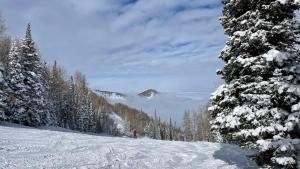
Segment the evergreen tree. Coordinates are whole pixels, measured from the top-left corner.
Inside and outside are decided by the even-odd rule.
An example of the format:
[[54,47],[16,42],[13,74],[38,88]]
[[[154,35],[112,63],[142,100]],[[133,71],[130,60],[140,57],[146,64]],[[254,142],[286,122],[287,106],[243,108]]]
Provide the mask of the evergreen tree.
[[230,38],[220,56],[224,60],[225,64],[223,69],[218,72],[226,82],[212,95],[212,105],[209,109],[214,119],[212,128],[216,133],[220,133],[223,138],[227,141],[238,143],[243,146],[254,148],[258,148],[259,151],[255,157],[259,165],[271,168],[296,168],[296,159],[297,153],[294,145],[299,144],[300,132],[299,124],[300,108],[300,95],[299,91],[300,81],[300,62],[299,51],[296,47],[297,38],[299,31],[299,23],[295,18],[295,10],[299,9],[299,3],[293,0],[224,0],[223,16],[221,21],[226,33]]
[[33,126],[37,126],[47,123],[44,118],[47,114],[46,103],[46,99],[45,95],[46,91],[45,84],[42,76],[43,72],[43,68],[41,60],[35,47],[33,39],[32,41],[30,24],[28,24],[26,35],[22,43],[21,48],[21,60],[20,62],[22,66],[22,72],[25,80],[23,80],[26,90],[23,94],[24,100],[26,104],[24,105],[26,116],[27,116],[25,121],[22,122],[27,125]]
[[[75,75],[75,81],[76,79],[75,86],[75,90],[76,96],[75,96],[77,111],[76,115],[77,121],[77,126],[80,131],[91,131],[95,130],[96,123],[95,119],[95,115],[92,107],[92,103],[90,99],[89,92],[89,90],[87,86],[86,80],[84,75],[78,72]],[[108,121],[108,116],[107,119]]]
[[56,120],[55,120],[58,126],[67,128],[67,121],[68,121],[67,117],[69,112],[68,113],[67,107],[68,101],[67,99],[68,85],[64,79],[64,76],[63,69],[57,65],[57,64],[56,60],[52,68],[49,81],[49,97],[51,104],[51,112]]
[[80,131],[82,131],[86,132],[91,130],[90,125],[94,125],[95,126],[92,121],[93,121],[92,116],[93,113],[91,108],[91,104],[88,98],[86,97],[82,100],[78,114],[78,127]]
[[56,126],[57,122],[57,120],[54,116],[53,112],[51,111],[53,106],[52,107],[52,102],[50,98],[50,87],[51,71],[50,67],[48,66],[46,62],[44,62],[42,66],[43,71],[42,72],[42,81],[45,87],[46,93],[45,91],[44,95],[46,99],[45,110],[46,108],[46,113],[45,113],[43,118],[45,119],[46,123],[46,125],[49,125]]
[[8,99],[9,95],[8,97],[9,89],[7,83],[5,79],[7,79],[4,76],[4,67],[0,62],[0,121],[7,120],[7,116],[6,115],[8,110],[9,110],[8,103]]
[[88,107],[87,112],[89,117],[87,129],[90,132],[96,132],[96,115],[92,107],[92,103],[89,96],[88,95],[87,102]]
[[10,92],[9,97],[9,113],[8,111],[10,118],[13,122],[20,123],[25,122],[27,118],[27,115],[25,111],[26,100],[25,95],[26,94],[28,89],[26,87],[24,83],[24,79],[25,79],[23,72],[23,68],[21,64],[21,60],[20,45],[18,41],[17,40],[13,42],[8,58],[7,75],[8,84],[12,91]]
[[72,75],[68,83],[68,87],[69,86],[66,98],[66,109],[68,122],[67,127],[71,129],[75,129],[76,121],[75,116],[76,118],[76,111],[75,94],[75,86],[74,81]]

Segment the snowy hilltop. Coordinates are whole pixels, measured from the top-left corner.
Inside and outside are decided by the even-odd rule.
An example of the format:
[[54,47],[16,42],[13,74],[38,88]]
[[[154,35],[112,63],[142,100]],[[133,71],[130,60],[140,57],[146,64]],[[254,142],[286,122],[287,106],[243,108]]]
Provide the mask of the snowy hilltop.
[[150,99],[159,94],[159,92],[154,89],[149,89],[145,91],[138,94],[138,96],[145,97],[149,99]]
[[199,93],[195,92],[182,92],[178,93],[164,92],[160,92],[153,89],[149,89],[139,93],[127,93],[125,94],[117,92],[109,92],[105,91],[105,92],[99,90],[95,90],[96,93],[104,97],[112,104],[118,103],[122,103],[139,110],[142,110],[154,118],[155,110],[160,117],[162,121],[168,121],[171,117],[178,125],[182,125],[182,120],[185,110],[197,111],[202,105],[206,103],[206,100],[202,99]]
[[161,141],[144,138],[139,139],[114,137],[91,135],[79,133],[74,133],[65,129],[57,128],[51,128],[53,130],[37,129],[14,125],[13,126],[5,124],[7,126],[0,126],[0,168],[10,169],[19,168],[68,168],[123,169],[165,169],[169,168],[184,169],[218,169],[257,168],[254,162],[248,160],[243,152],[238,146],[215,143],[201,142],[194,143],[170,141]]

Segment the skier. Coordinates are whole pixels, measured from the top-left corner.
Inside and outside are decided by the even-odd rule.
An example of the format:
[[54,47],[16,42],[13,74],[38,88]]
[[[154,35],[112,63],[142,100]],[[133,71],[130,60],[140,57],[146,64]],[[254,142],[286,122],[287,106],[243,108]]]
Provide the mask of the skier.
[[133,137],[136,138],[137,138],[137,130],[135,128],[133,131]]

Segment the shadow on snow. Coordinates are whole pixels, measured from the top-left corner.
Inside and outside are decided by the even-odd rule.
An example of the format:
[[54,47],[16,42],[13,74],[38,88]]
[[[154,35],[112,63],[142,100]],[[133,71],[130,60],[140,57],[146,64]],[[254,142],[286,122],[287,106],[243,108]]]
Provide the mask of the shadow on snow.
[[245,151],[240,148],[236,145],[222,144],[220,144],[220,149],[213,154],[214,158],[217,159],[221,160],[231,165],[235,165],[237,168],[244,169],[257,169],[259,168],[255,162],[247,158],[244,154],[246,154]]

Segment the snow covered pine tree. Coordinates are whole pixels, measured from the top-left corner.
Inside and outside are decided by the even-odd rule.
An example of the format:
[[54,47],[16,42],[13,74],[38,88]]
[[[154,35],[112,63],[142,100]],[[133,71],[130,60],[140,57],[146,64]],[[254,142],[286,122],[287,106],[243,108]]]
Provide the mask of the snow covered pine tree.
[[23,68],[22,68],[21,64],[20,45],[18,40],[15,40],[12,44],[9,55],[8,56],[7,78],[8,84],[11,90],[10,94],[9,105],[9,119],[14,122],[19,123],[25,122],[27,118],[27,116],[25,112],[25,105],[26,105],[24,96],[27,90],[24,84]]
[[254,157],[258,164],[267,168],[297,168],[297,156],[300,156],[295,147],[299,145],[300,131],[299,123],[300,109],[300,54],[299,50],[296,46],[299,30],[299,22],[295,19],[295,15],[294,11],[299,9],[300,5],[299,0],[223,0],[224,5],[223,14],[221,21],[226,33],[230,38],[222,52],[220,57],[225,63],[224,69],[217,71],[225,81],[224,85],[220,86],[212,96],[212,105],[209,109],[213,117],[212,128],[215,133],[220,133],[226,141],[237,143],[245,147],[257,149],[257,153]]
[[4,73],[4,67],[1,62],[0,65],[0,121],[5,120],[6,120],[7,116],[6,118],[6,113],[8,110],[8,94],[9,90],[7,89],[9,89],[6,80],[5,82]]
[[42,76],[43,72],[43,67],[40,56],[38,54],[31,36],[31,31],[30,24],[28,24],[26,35],[22,43],[20,53],[21,51],[21,59],[22,71],[24,78],[23,82],[25,86],[26,92],[23,92],[25,100],[25,112],[27,117],[26,121],[22,121],[27,125],[36,126],[42,125],[46,123],[47,112],[46,105],[46,93],[45,83]]

